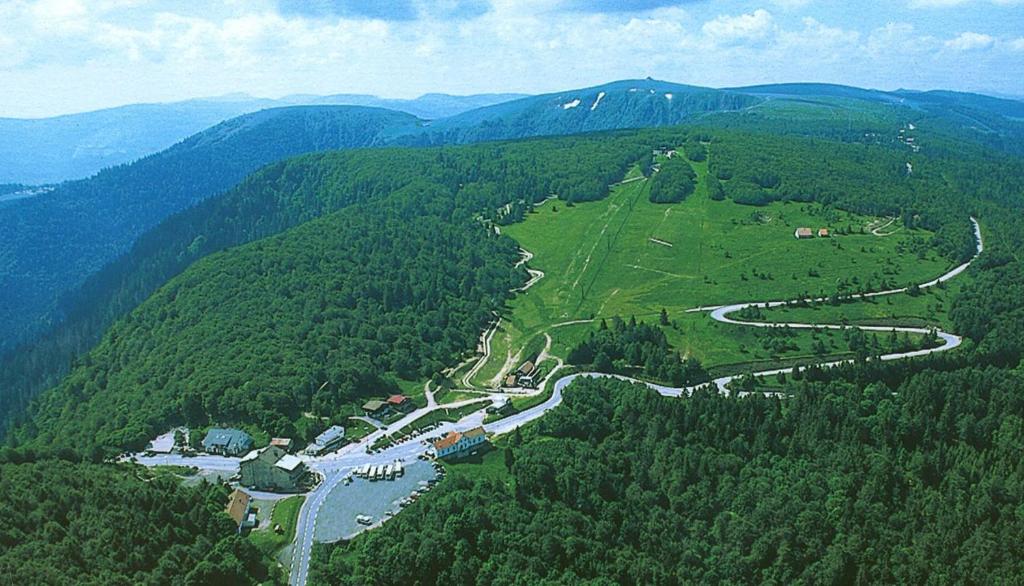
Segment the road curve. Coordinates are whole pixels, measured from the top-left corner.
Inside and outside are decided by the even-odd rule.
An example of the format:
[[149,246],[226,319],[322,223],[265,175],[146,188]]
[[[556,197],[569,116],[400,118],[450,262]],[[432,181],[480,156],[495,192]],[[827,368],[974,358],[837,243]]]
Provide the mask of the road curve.
[[[496,434],[506,433],[541,416],[561,403],[563,389],[579,377],[600,378],[611,378],[644,385],[663,396],[670,397],[688,396],[705,384],[682,387],[669,387],[621,375],[593,372],[572,374],[558,379],[555,383],[551,397],[543,403],[510,417],[485,426],[486,431]],[[756,327],[822,328],[835,329],[855,328],[867,331],[898,332],[925,334],[931,331],[927,329],[884,326],[852,326],[829,324],[772,323],[737,320],[727,317],[732,313],[751,307],[769,308],[785,305],[786,301],[770,301],[695,308],[689,311],[709,311],[711,318],[723,323]],[[922,356],[954,349],[963,342],[959,335],[937,330],[936,335],[943,341],[942,345],[933,348],[881,355],[878,359],[886,361]],[[920,288],[932,287],[955,277],[964,272],[984,249],[980,226],[972,216],[977,248],[974,257],[937,278],[920,285]],[[733,375],[715,379],[711,382],[723,395],[730,395],[728,384],[741,375]],[[854,299],[869,298],[906,292],[908,287],[855,295]],[[754,376],[769,376],[781,373],[791,373],[796,367],[789,367],[753,372]],[[853,360],[836,360],[817,364],[823,368],[851,362]],[[819,298],[805,301],[822,302],[828,298]]]
[[[328,493],[340,482],[344,472],[369,459],[382,461],[399,456],[412,456],[427,449],[414,441],[373,457],[344,450],[332,458],[308,462],[323,475],[324,481],[318,489],[309,494],[301,510],[294,547],[292,570],[289,581],[293,585],[305,585],[313,539],[316,515]],[[611,378],[641,384],[668,398],[688,396],[706,384],[683,387],[669,387],[620,375],[592,372],[583,372],[564,376],[555,381],[551,396],[540,404],[505,418],[484,425],[486,432],[495,435],[507,433],[540,417],[561,403],[563,390],[578,378]],[[711,318],[723,323],[756,327],[824,328],[833,329],[855,328],[867,331],[929,333],[928,329],[878,326],[849,326],[829,324],[777,323],[755,322],[732,319],[728,315],[749,307],[771,308],[785,305],[787,301],[770,301],[695,308],[689,311],[710,312]],[[934,348],[882,355],[880,360],[893,360],[925,355],[952,349],[962,344],[962,338],[952,333],[936,331],[943,344]],[[965,271],[984,249],[980,226],[972,216],[977,246],[976,254],[970,261],[958,266],[941,276],[918,286],[924,288],[934,286],[953,278]],[[721,394],[730,395],[728,384],[739,377],[734,375],[715,379],[712,383]],[[855,295],[852,299],[862,299],[906,292],[908,287]],[[754,372],[754,376],[767,376],[792,372],[794,367]],[[825,367],[848,363],[852,360],[839,360],[818,364]],[[562,367],[560,363],[544,380],[547,384]],[[826,301],[827,297],[803,301],[814,303]],[[454,428],[454,424],[444,426],[439,432]],[[484,333],[485,344],[489,347],[489,335]],[[362,449],[363,443],[354,445]]]

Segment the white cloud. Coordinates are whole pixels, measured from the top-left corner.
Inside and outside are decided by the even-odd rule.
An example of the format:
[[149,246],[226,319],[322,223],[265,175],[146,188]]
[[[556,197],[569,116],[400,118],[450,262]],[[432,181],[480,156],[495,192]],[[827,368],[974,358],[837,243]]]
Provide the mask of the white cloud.
[[738,41],[765,39],[773,29],[773,17],[767,10],[759,9],[753,12],[736,16],[723,15],[705,23],[702,27],[702,31],[713,41],[723,43],[730,43]]
[[945,42],[945,46],[951,49],[959,51],[969,51],[985,49],[992,47],[996,40],[992,36],[985,34],[973,32],[963,32],[958,36]]
[[[827,17],[799,19],[799,12],[774,15],[766,9],[699,18],[696,11],[673,6],[635,12],[570,12],[559,10],[560,0],[493,0],[491,10],[470,18],[384,21],[338,17],[306,18],[277,11],[275,0],[226,0],[222,3],[147,4],[141,0],[45,0],[48,4],[0,1],[0,86],[34,90],[0,93],[0,116],[41,115],[141,101],[164,101],[239,91],[270,97],[293,93],[366,93],[409,98],[424,92],[555,91],[627,78],[648,76],[697,85],[729,86],[786,81],[823,81],[877,87],[936,87],[969,88],[964,80],[993,79],[992,90],[1023,94],[1016,64],[1024,43],[1018,32],[1011,38],[975,31],[951,39],[928,36],[928,23],[893,22],[874,30],[861,30]],[[769,0],[773,6],[797,8],[804,0]],[[983,53],[966,50],[991,48]]]

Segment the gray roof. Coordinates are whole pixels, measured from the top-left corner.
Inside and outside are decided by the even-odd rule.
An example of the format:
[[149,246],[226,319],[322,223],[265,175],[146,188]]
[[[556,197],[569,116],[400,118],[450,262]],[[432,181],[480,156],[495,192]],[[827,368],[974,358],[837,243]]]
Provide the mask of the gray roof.
[[333,425],[315,438],[314,443],[319,446],[323,446],[326,445],[340,437],[344,437],[345,431],[344,427],[337,425]]
[[230,428],[211,428],[203,441],[203,445],[206,450],[216,447],[220,447],[229,451],[240,451],[245,450],[251,447],[253,443],[253,439],[245,432],[241,430]]

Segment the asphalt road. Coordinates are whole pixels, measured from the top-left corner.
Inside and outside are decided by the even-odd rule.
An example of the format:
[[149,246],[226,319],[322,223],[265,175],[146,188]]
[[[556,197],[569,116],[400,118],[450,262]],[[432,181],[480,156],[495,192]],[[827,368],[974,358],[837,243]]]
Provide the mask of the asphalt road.
[[[346,446],[338,452],[317,458],[303,457],[307,465],[322,477],[322,482],[308,494],[299,516],[294,546],[290,582],[294,586],[302,586],[306,584],[317,516],[328,494],[354,469],[365,464],[387,464],[397,459],[409,461],[428,451],[428,442],[419,438],[399,444],[375,454],[367,454],[365,448],[386,431],[378,430],[357,443]],[[600,373],[577,373],[559,378],[554,384],[551,397],[539,405],[483,426],[487,432],[496,435],[507,433],[540,417],[561,403],[563,390],[579,377],[612,378],[642,384],[666,397],[688,396],[701,385],[677,388],[659,385],[619,375]],[[746,321],[733,319],[728,315],[749,307],[769,308],[784,305],[787,301],[770,301],[697,308],[689,311],[710,312],[710,317],[718,322],[754,327],[826,328],[835,329],[855,328],[868,331],[926,333],[928,329],[875,326],[847,326],[830,324],[772,323]],[[238,469],[238,459],[213,456],[187,458],[172,455],[137,459],[147,465],[175,464],[220,470]],[[950,350],[960,345],[963,339],[952,333],[938,331],[937,335],[943,340],[943,344],[935,348],[883,355],[880,360],[895,360]],[[430,435],[440,435],[453,430],[465,430],[483,423],[484,414],[481,410],[456,423],[444,423]],[[956,277],[969,267],[972,260],[919,287],[927,288]],[[427,413],[430,408],[415,411],[390,427],[395,430]],[[720,392],[729,395],[728,384],[739,377],[727,376],[712,381]],[[855,295],[854,298],[868,298],[907,292],[905,288]],[[972,217],[977,243],[977,253],[974,258],[984,250],[980,227]],[[755,372],[756,377],[793,372],[793,367]],[[821,363],[825,366],[839,365],[849,360]],[[556,368],[547,378],[552,378],[561,368]],[[820,302],[827,300],[820,298],[807,301]],[[454,405],[468,404],[471,400],[460,402]]]

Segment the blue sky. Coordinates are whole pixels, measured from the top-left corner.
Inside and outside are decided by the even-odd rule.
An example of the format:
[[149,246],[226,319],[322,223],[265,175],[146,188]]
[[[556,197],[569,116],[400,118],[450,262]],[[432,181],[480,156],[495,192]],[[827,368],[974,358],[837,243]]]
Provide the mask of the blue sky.
[[777,82],[818,81],[877,88],[954,89],[1024,97],[1024,0],[761,0],[221,0],[0,0],[0,116],[35,117],[88,110],[127,103],[169,101],[239,92],[272,98],[294,93],[370,93],[390,97],[414,97],[423,93],[545,92],[647,76],[683,83],[721,87]]

